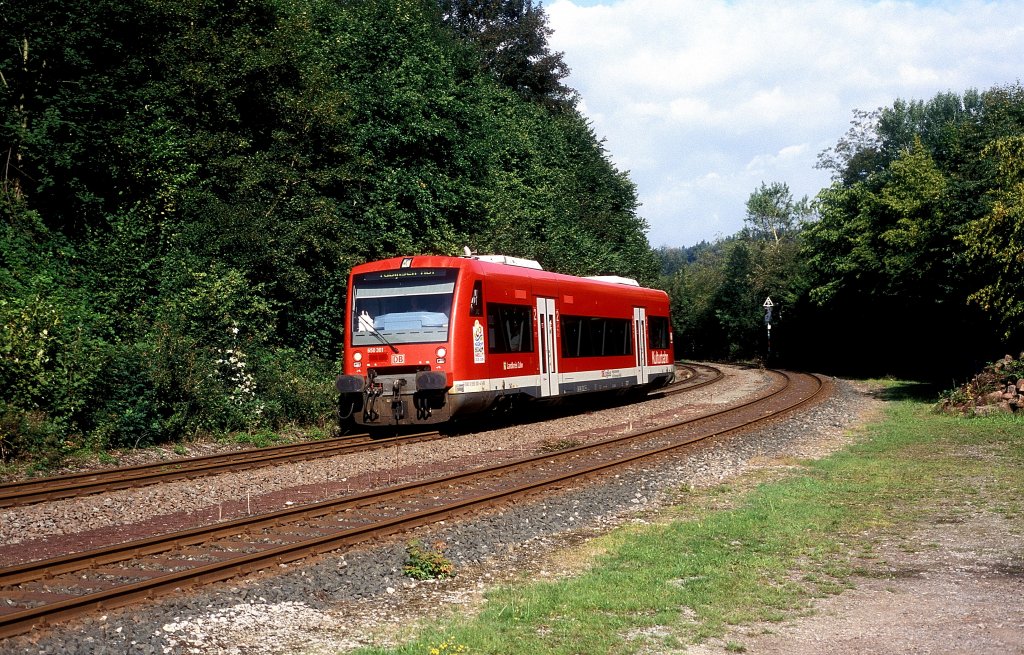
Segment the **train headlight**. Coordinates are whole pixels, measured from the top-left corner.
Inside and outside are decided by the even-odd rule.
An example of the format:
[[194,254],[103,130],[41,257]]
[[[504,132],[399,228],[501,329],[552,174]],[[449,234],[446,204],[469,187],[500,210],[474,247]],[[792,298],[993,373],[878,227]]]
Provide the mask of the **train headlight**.
[[361,352],[355,352],[353,356],[353,360],[356,362],[360,362],[362,360],[363,356]]
[[446,357],[447,352],[445,347],[439,347],[436,351],[436,355],[438,358],[442,358]]

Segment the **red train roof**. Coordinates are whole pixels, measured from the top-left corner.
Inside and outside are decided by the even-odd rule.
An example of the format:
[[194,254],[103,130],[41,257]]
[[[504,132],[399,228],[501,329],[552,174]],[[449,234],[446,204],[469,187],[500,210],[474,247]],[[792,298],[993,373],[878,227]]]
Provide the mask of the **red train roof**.
[[614,288],[620,293],[642,296],[654,294],[660,299],[668,298],[664,291],[639,286],[632,280],[615,276],[603,276],[599,279],[582,277],[546,271],[540,268],[534,268],[524,262],[537,263],[532,261],[515,258],[504,258],[507,263],[498,263],[497,258],[501,256],[460,257],[429,255],[407,257],[398,257],[361,264],[352,269],[352,274],[409,268],[456,268],[462,270],[469,270],[481,275],[499,275],[505,277],[515,277],[543,283],[567,284],[576,287],[584,286],[599,287],[608,290]]

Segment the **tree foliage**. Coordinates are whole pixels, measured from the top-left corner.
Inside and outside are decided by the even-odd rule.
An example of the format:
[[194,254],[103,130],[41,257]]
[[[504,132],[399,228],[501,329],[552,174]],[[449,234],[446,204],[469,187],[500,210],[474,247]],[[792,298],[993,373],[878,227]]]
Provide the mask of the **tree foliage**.
[[970,263],[991,270],[991,276],[982,281],[981,287],[969,296],[970,301],[978,303],[985,311],[994,313],[999,317],[1006,337],[1021,336],[1024,319],[1024,216],[1024,135],[1016,135],[995,140],[985,148],[982,154],[996,161],[998,185],[989,192],[992,202],[989,213],[968,223],[959,240],[968,246],[967,258]]
[[527,99],[539,102],[550,107],[571,109],[575,105],[576,93],[561,82],[570,72],[560,53],[551,52],[546,39],[553,32],[547,25],[546,15],[540,3],[533,0],[438,0],[445,24],[463,39],[475,46],[480,69],[492,75],[504,85]]
[[795,234],[811,212],[809,200],[805,197],[797,201],[794,200],[787,184],[779,182],[769,185],[762,183],[759,188],[750,195],[746,204],[746,228],[749,238],[759,241],[772,242],[777,245]]
[[[7,5],[0,23],[0,139],[5,156],[0,213],[0,449],[26,451],[48,440],[63,447],[133,445],[208,431],[278,428],[291,421],[322,424],[330,417],[347,272],[355,263],[402,253],[459,253],[464,246],[536,258],[551,269],[590,274],[612,273],[652,280],[657,273],[631,181],[612,166],[591,128],[575,109],[560,55],[548,52],[546,16],[532,1],[444,8],[433,0],[330,1],[258,0],[228,6],[209,0],[136,0],[62,4],[44,0]],[[479,29],[456,24],[476,11]]]
[[[993,335],[994,326],[1003,325],[1006,338],[1021,331],[1008,294],[1014,282],[1005,256],[1012,252],[1011,242],[995,235],[982,226],[991,224],[1000,199],[1007,199],[1013,182],[1002,173],[996,145],[1024,133],[1024,93],[1018,84],[980,92],[942,93],[928,101],[900,102],[871,114],[858,113],[855,129],[821,160],[832,168],[835,182],[818,196],[819,221],[807,231],[804,248],[810,297],[833,334],[850,345],[849,356],[855,360],[912,359],[919,363],[930,362],[934,371],[973,367],[976,361],[994,358],[1004,346]],[[865,325],[885,325],[886,332],[906,338],[864,339]],[[944,365],[932,357],[946,351]],[[951,343],[971,345],[950,349]],[[1002,302],[984,302],[999,296]]]
[[811,214],[809,201],[805,198],[795,202],[786,183],[763,184],[748,197],[746,227],[734,236],[711,245],[702,244],[684,255],[685,264],[678,264],[679,254],[666,249],[657,251],[663,266],[662,284],[672,297],[673,321],[682,338],[678,347],[683,354],[702,358],[752,359],[767,357],[770,344],[765,321],[764,301],[771,296],[776,309],[773,320],[777,325],[784,311],[795,306],[802,291],[801,263],[799,246],[801,233]]
[[880,374],[934,375],[943,380],[973,372],[979,364],[1018,349],[1024,331],[1021,275],[1024,249],[1021,228],[1024,200],[1024,92],[1017,84],[960,94],[942,93],[927,101],[899,101],[874,111],[856,111],[849,132],[819,158],[819,165],[833,172],[833,182],[812,201],[794,202],[785,183],[763,184],[749,196],[745,229],[680,265],[676,254],[660,252],[663,264],[676,271],[663,278],[663,285],[671,291],[684,353],[702,357],[752,357],[767,354],[766,329],[756,320],[766,295],[774,301],[772,353],[790,365]]

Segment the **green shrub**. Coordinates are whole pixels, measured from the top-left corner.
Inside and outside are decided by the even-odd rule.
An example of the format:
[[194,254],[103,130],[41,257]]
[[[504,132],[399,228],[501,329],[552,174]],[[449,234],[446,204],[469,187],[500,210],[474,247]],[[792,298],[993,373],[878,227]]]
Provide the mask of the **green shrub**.
[[0,400],[0,460],[6,461],[18,457],[33,455],[48,459],[55,453],[61,453],[69,448],[64,439],[66,428],[62,423],[53,421],[43,412],[36,410],[27,410]]
[[430,547],[426,546],[419,540],[414,540],[408,544],[406,549],[408,558],[403,568],[404,573],[409,577],[419,580],[442,579],[454,576],[454,565],[444,554],[445,545],[441,542],[436,542]]
[[334,416],[336,396],[334,381],[336,374],[335,366],[329,362],[311,355],[304,355],[290,348],[265,348],[254,351],[250,359],[256,386],[265,405],[264,410],[267,423],[279,429],[289,422],[323,428]]
[[[171,438],[203,432],[220,433],[258,428],[265,423],[265,407],[249,363],[249,353],[263,347],[274,318],[269,302],[260,296],[262,289],[249,283],[239,271],[215,265],[206,270],[187,271],[177,274],[171,282],[180,287],[166,294],[147,338],[151,345],[150,366],[154,389],[161,403],[161,429]],[[187,267],[193,262],[182,262]]]
[[0,301],[0,395],[4,400],[4,452],[6,457],[73,449],[81,446],[80,437],[89,424],[98,389],[109,362],[110,349],[103,336],[106,331],[104,319],[90,310],[80,292],[45,275],[37,275],[18,288],[11,289],[8,297]]
[[110,448],[135,448],[153,445],[162,441],[161,406],[148,364],[149,350],[144,344],[133,343],[111,348],[110,358],[97,399],[99,405],[91,417],[91,424],[87,440],[90,446],[99,450]]

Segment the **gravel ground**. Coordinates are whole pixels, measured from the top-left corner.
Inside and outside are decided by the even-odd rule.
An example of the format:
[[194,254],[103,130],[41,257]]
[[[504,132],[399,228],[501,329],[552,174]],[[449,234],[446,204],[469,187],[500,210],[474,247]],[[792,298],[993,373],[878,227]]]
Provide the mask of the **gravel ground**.
[[729,403],[751,395],[768,385],[770,379],[763,372],[729,369],[725,380],[705,389],[626,406],[425,443],[207,477],[17,508],[0,509],[0,567],[25,559],[39,559],[56,550],[63,550],[72,540],[93,545],[124,540],[126,524],[148,534],[235,518],[246,514],[283,508],[286,503],[317,501],[365,489],[463,468],[468,461],[480,464],[534,453],[541,445],[569,437],[583,442],[655,423],[659,416],[689,416],[706,412],[710,407]]
[[[573,566],[550,555],[627,521],[639,521],[668,501],[679,486],[709,487],[753,468],[785,469],[793,459],[822,457],[848,443],[848,428],[865,420],[880,405],[851,384],[841,382],[831,400],[754,434],[734,436],[678,456],[533,503],[520,502],[500,510],[419,531],[416,536],[443,542],[460,575],[446,582],[415,583],[401,575],[406,536],[368,548],[333,555],[200,592],[102,616],[0,644],[2,653],[262,653],[338,653],[361,645],[394,643],[413,620],[453,609],[472,610],[488,586],[528,570],[536,577],[567,575]],[[125,491],[2,512],[0,560],[18,561],[64,542],[100,543],[121,538],[139,524],[174,527],[272,507],[434,472],[445,465],[517,457],[570,435],[583,442],[591,434],[627,431],[662,415],[686,417],[750,396],[769,384],[768,376],[761,371],[724,367],[728,379],[711,387],[643,403],[470,435],[368,455],[349,456],[171,484],[133,492]],[[82,532],[66,533],[68,525],[77,525]]]

